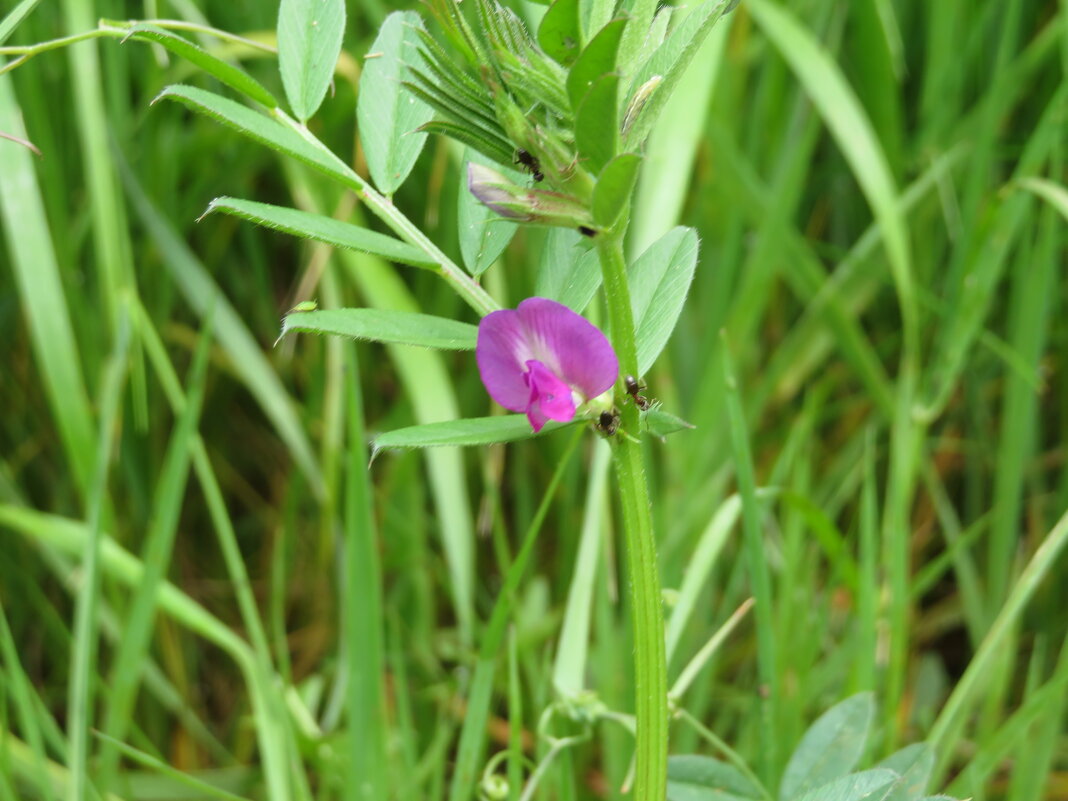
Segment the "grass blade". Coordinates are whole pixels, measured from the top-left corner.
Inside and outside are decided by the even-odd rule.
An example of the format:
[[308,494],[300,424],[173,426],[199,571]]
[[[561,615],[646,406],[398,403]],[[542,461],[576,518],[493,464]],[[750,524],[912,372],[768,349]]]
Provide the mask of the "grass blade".
[[[211,341],[210,318],[201,334],[190,373],[187,401],[168,446],[154,500],[151,526],[146,535],[142,555],[143,575],[129,608],[110,674],[111,691],[103,724],[103,732],[113,740],[123,742],[131,719],[139,683],[141,665],[148,648],[155,616],[158,590],[170,566],[173,547],[186,488],[191,458],[192,442],[198,427]],[[104,787],[108,787],[118,766],[118,751],[104,747],[98,774]]]
[[908,234],[892,173],[875,132],[858,99],[832,58],[790,12],[769,0],[750,0],[745,7],[793,70],[829,128],[861,187],[883,232],[883,240],[896,286],[905,329],[916,326],[915,291],[913,285]]
[[196,791],[200,794],[229,801],[248,801],[248,799],[229,792],[177,769],[163,761],[149,754],[132,747],[121,741],[100,732],[93,732],[99,739],[133,761],[144,766],[176,780],[177,783]]
[[0,22],[0,45],[3,45],[12,33],[26,17],[30,14],[41,0],[21,0],[21,2],[4,17]]
[[[29,327],[35,358],[41,372],[48,400],[75,483],[82,494],[87,492],[93,472],[94,437],[88,397],[83,379],[80,356],[75,340],[66,299],[31,155],[16,143],[0,139],[0,207],[8,249],[21,304]],[[25,137],[10,77],[0,75],[0,129]]]
[[586,665],[589,641],[593,591],[597,575],[601,540],[607,510],[607,480],[611,459],[611,450],[604,441],[597,443],[589,470],[589,482],[587,486],[579,548],[568,592],[566,608],[557,643],[553,672],[553,688],[564,697],[573,697],[585,688]]
[[41,706],[41,701],[33,685],[19,660],[18,651],[2,606],[0,606],[0,662],[3,666],[3,673],[7,676],[8,688],[7,692],[13,697],[20,726],[32,752],[33,778],[46,801],[54,801],[55,795],[47,771],[47,755],[38,717],[38,710]]
[[[289,787],[287,752],[292,750],[288,744],[291,738],[287,722],[274,705],[278,697],[276,680],[265,672],[243,640],[201,605],[165,580],[159,586],[156,599],[158,608],[232,657],[242,672],[247,684],[257,725],[263,767],[270,801],[287,801],[292,798]],[[10,528],[36,543],[56,548],[64,553],[77,554],[91,550],[95,541],[99,549],[99,570],[126,586],[137,588],[144,574],[144,567],[136,558],[99,531],[94,535],[91,527],[79,521],[9,505],[0,505],[0,527]],[[71,779],[74,783],[75,772],[72,766]],[[84,777],[80,786],[85,789]]]
[[91,675],[96,664],[98,629],[98,611],[101,582],[104,534],[102,528],[112,450],[121,413],[122,390],[126,374],[128,334],[122,327],[106,366],[101,393],[99,430],[93,481],[88,497],[85,532],[81,554],[81,565],[84,575],[76,603],[67,712],[67,727],[70,754],[69,759],[72,799],[88,798],[90,784],[88,771],[89,733],[93,725],[94,702]]
[[773,598],[763,539],[762,512],[757,496],[756,481],[749,444],[749,434],[736,379],[727,349],[725,337],[721,337],[727,413],[740,497],[746,562],[754,600],[758,647],[757,658],[760,683],[767,688],[767,694],[758,702],[760,710],[761,730],[764,737],[761,764],[763,781],[767,784],[774,773],[778,771],[779,757],[775,732],[778,718],[776,706],[779,695],[779,683],[776,665],[775,628]]
[[975,655],[944,706],[926,738],[938,755],[935,773],[935,784],[939,782],[952,755],[965,721],[965,715],[987,676],[987,667],[1000,656],[999,650],[1016,625],[1027,604],[1053,566],[1068,540],[1068,512],[1066,512],[1047,535],[1028,563]]
[[386,751],[388,737],[383,680],[384,673],[382,615],[383,607],[378,535],[373,506],[373,494],[368,470],[363,419],[363,402],[358,380],[359,373],[355,346],[349,345],[348,350],[348,449],[345,520],[346,536],[345,602],[346,618],[345,652],[349,671],[347,704],[350,772],[347,784],[347,797],[356,801],[376,801],[388,797]]
[[1043,178],[1032,177],[1020,179],[1019,185],[1047,201],[1068,222],[1068,190],[1064,186]]

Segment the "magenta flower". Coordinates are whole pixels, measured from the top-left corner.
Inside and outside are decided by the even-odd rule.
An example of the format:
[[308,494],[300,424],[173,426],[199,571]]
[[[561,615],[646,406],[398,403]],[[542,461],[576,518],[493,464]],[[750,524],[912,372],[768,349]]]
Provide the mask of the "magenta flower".
[[618,360],[612,347],[603,333],[585,319],[560,303],[548,299],[535,297],[524,300],[515,310],[500,310],[487,315],[479,325],[476,352],[481,378],[490,396],[507,409],[526,414],[535,432],[540,431],[548,420],[566,422],[573,419],[578,405],[600,395],[612,387],[618,375]]

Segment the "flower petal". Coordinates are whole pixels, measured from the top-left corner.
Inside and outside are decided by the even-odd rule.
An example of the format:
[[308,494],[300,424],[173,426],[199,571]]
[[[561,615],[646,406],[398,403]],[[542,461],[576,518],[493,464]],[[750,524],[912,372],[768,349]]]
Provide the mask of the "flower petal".
[[481,378],[491,398],[505,408],[517,412],[526,411],[529,403],[530,390],[524,377],[527,370],[525,363],[531,356],[525,328],[516,310],[506,309],[493,312],[483,318],[479,325],[476,349],[476,356]]
[[522,302],[516,310],[499,310],[488,315],[480,322],[476,351],[481,378],[490,396],[505,408],[526,413],[535,431],[540,430],[548,420],[568,421],[574,418],[577,404],[597,396],[611,388],[618,374],[618,360],[608,340],[595,326],[562,304],[543,298],[531,298]]
[[539,360],[527,360],[528,372],[525,377],[529,385],[529,402],[526,412],[535,432],[539,431],[548,419],[564,422],[572,420],[576,411],[571,388]]
[[548,299],[534,297],[521,302],[516,311],[523,324],[533,358],[543,362],[548,369],[582,395],[584,400],[588,400],[610,389],[618,375],[618,360],[612,346],[602,332],[584,318],[562,304]]

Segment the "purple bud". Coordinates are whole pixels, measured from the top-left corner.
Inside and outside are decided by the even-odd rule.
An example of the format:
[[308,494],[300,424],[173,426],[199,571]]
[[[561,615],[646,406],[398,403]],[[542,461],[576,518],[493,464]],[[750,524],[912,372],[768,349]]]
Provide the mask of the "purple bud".
[[469,162],[467,180],[469,191],[484,205],[501,216],[516,219],[529,219],[523,212],[515,207],[521,201],[525,191],[510,184],[506,177],[486,166],[473,162]]
[[589,228],[593,225],[589,211],[578,199],[562,193],[519,186],[510,182],[508,178],[490,168],[474,162],[468,162],[467,182],[469,190],[479,202],[503,217],[520,221],[575,228]]

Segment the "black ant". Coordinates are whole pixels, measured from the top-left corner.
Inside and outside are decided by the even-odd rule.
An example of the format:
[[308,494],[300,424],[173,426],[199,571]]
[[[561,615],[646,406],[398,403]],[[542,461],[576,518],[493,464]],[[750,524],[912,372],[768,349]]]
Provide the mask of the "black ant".
[[648,410],[650,406],[650,401],[639,393],[645,388],[633,375],[627,375],[624,381],[625,389],[627,393],[638,408],[643,411]]
[[544,175],[541,170],[539,160],[525,149],[519,148],[516,153],[515,163],[523,166],[531,173],[535,182],[540,182],[544,179]]
[[614,409],[610,411],[601,411],[598,421],[595,425],[596,429],[606,437],[612,436],[618,431],[620,420],[619,413]]
[[596,236],[597,232],[595,228],[583,225],[579,225],[577,231],[582,235],[588,238],[592,238]]

